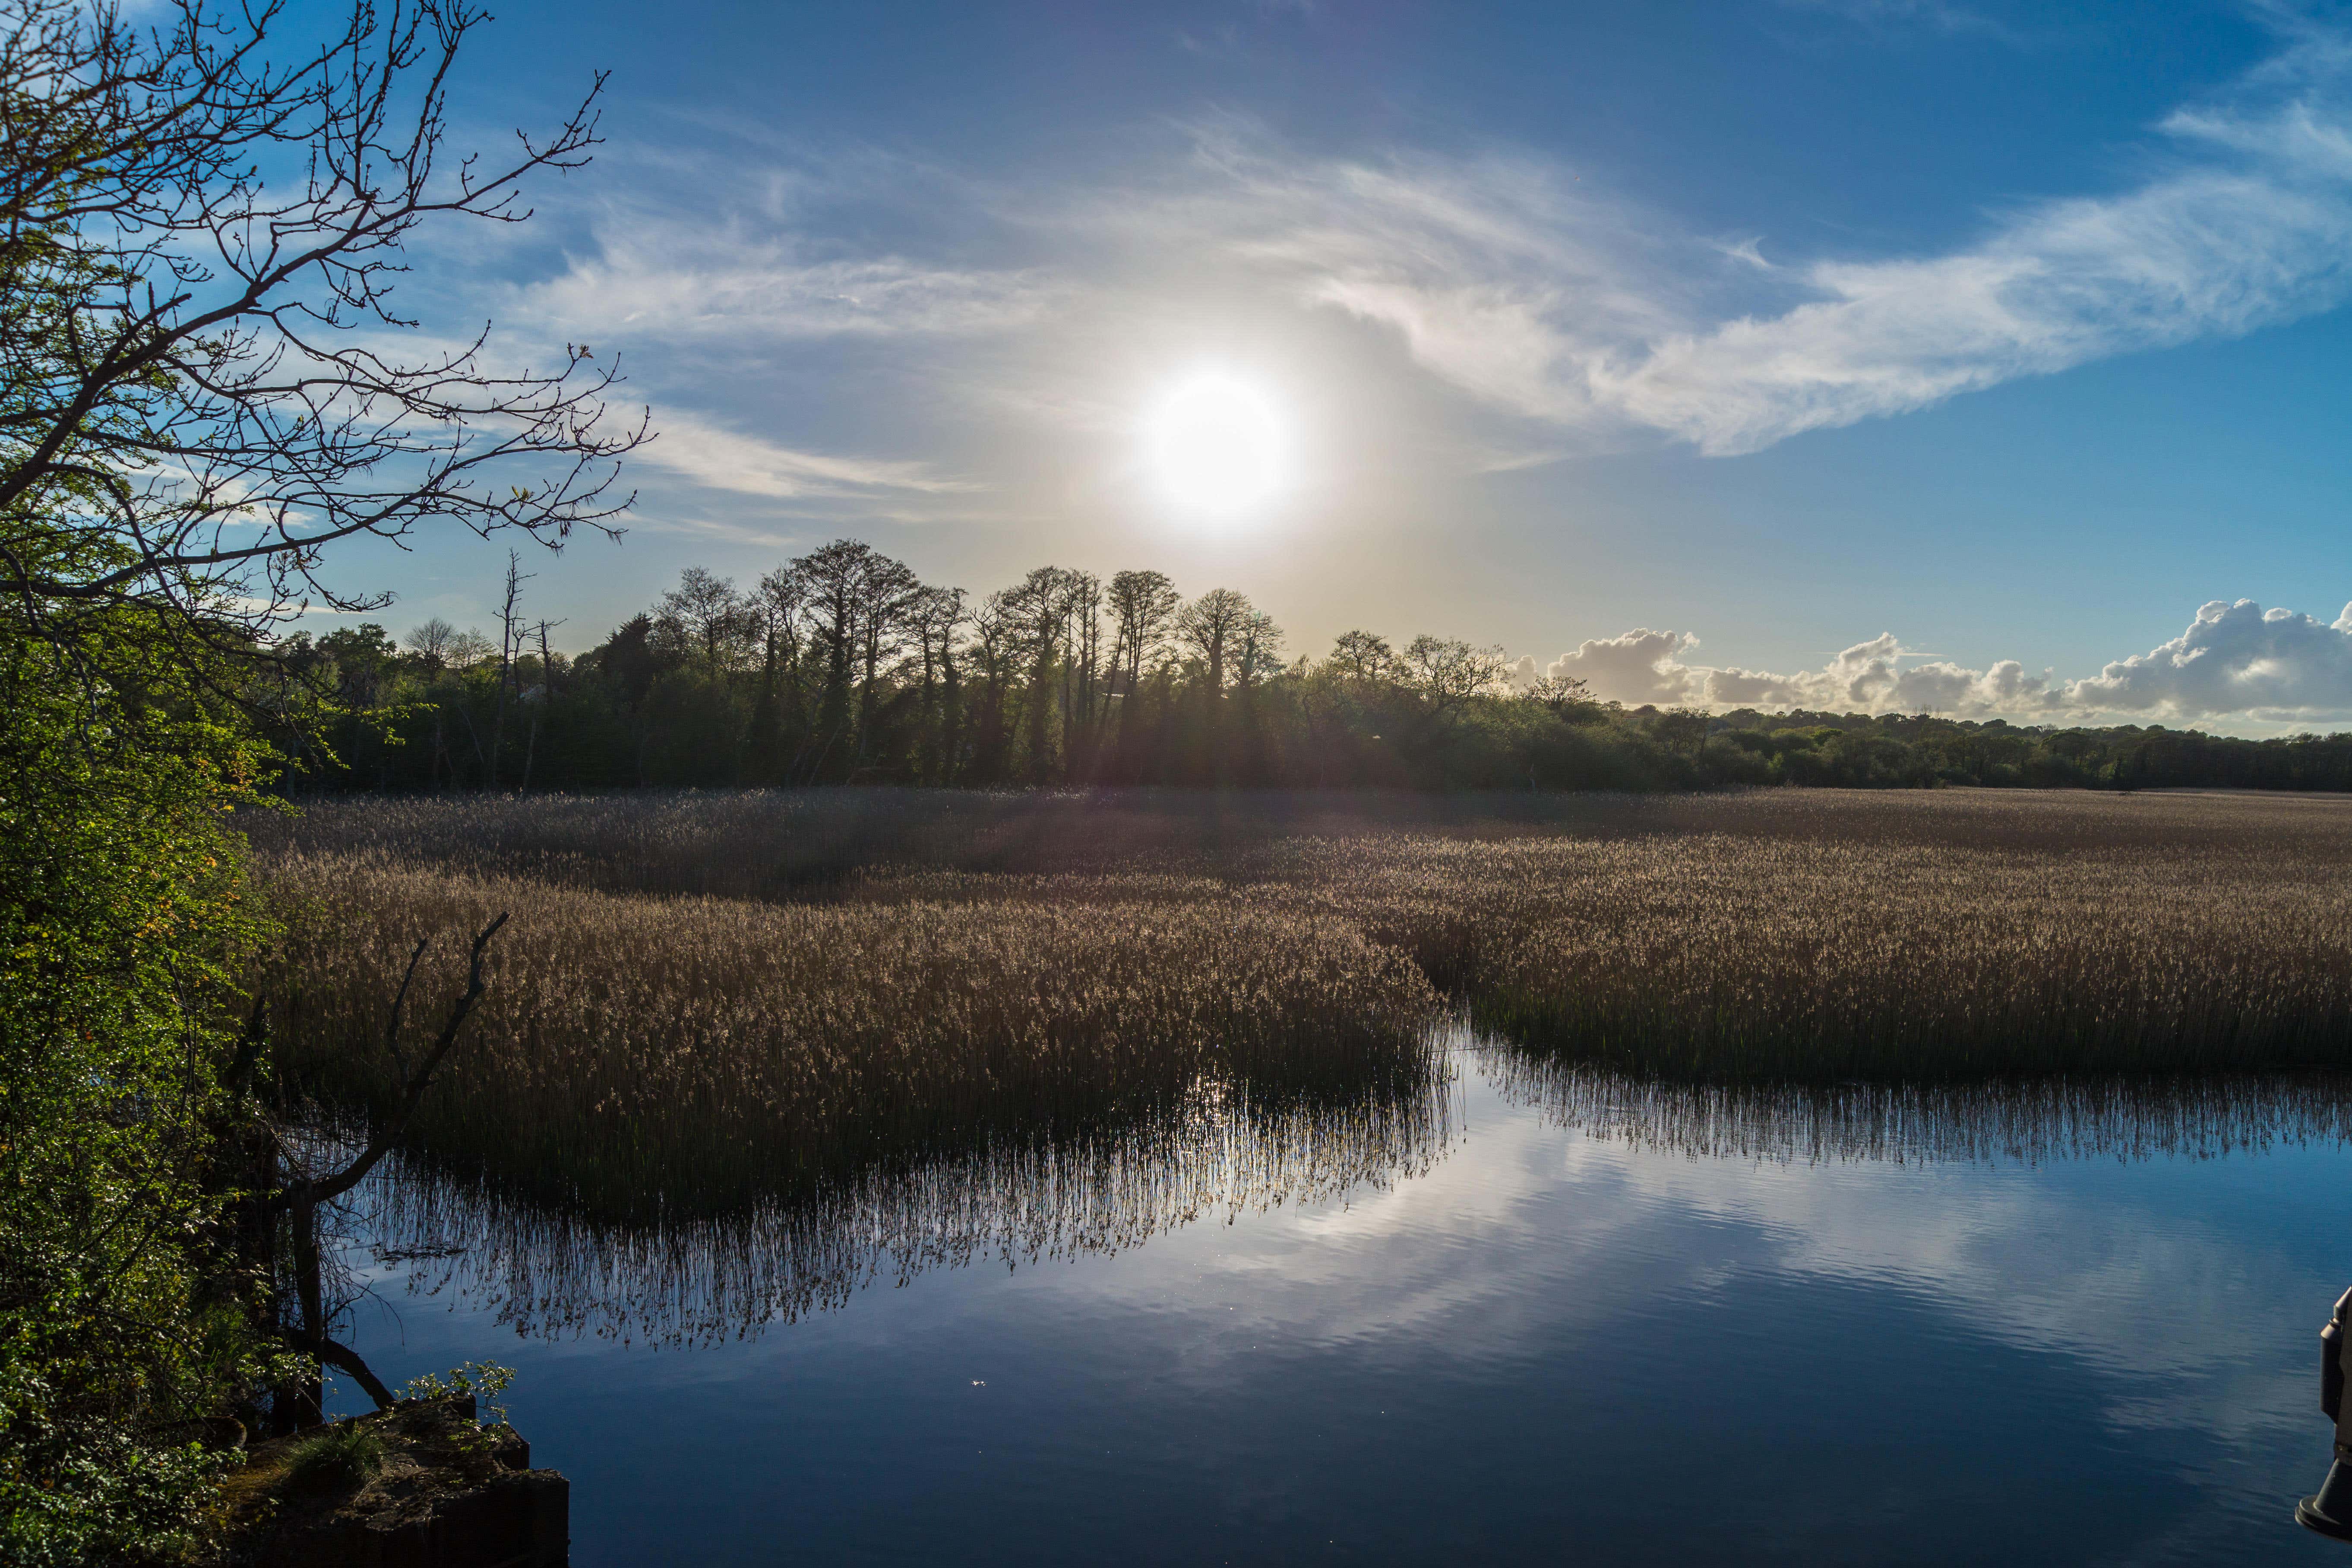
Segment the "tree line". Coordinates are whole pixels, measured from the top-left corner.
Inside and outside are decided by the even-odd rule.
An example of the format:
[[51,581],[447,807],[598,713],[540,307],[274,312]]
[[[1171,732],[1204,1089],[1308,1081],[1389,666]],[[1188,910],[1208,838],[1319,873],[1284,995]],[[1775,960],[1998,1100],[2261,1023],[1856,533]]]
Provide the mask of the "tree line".
[[576,658],[552,649],[550,623],[523,614],[526,576],[510,555],[499,621],[489,636],[430,619],[396,640],[376,623],[284,641],[277,657],[334,718],[289,729],[289,789],[413,791],[888,784],[940,787],[1109,785],[1670,790],[1749,784],[1928,787],[1943,784],[2126,789],[2173,786],[2352,790],[2352,735],[2252,741],[2151,726],[2063,728],[1928,717],[1630,707],[1598,700],[1578,680],[1517,684],[1501,648],[1424,634],[1398,645],[1369,630],[1349,630],[1323,653],[1287,657],[1283,629],[1242,593],[1215,587],[1188,601],[1163,573],[1041,567],[982,597],[922,582],[910,567],[856,540],[836,540],[744,584],[699,568]]

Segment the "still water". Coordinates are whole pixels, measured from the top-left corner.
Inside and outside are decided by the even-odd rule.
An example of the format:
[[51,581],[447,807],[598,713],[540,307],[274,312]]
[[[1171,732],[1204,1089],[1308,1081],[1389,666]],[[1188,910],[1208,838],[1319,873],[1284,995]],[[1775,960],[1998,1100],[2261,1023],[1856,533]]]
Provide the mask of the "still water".
[[353,1264],[372,1292],[352,1322],[356,1346],[389,1381],[487,1358],[518,1369],[505,1403],[541,1463],[572,1478],[574,1563],[1397,1562],[2332,1563],[2348,1549],[2296,1528],[2290,1509],[2325,1476],[2330,1430],[2316,1408],[2317,1329],[2352,1275],[2352,1152],[2340,1091],[2116,1089],[2064,1096],[1758,1099],[1636,1089],[1457,1047],[1444,1084],[1351,1108],[1196,1114],[1189,1136],[1062,1160],[976,1162],[806,1217],[616,1238],[402,1174],[379,1186]]

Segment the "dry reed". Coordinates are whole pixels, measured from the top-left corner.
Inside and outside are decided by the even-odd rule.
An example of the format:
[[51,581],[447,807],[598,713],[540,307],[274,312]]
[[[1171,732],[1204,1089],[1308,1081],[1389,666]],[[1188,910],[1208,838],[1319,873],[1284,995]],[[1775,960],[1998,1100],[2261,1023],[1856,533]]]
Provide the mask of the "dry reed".
[[[426,1099],[413,1129],[419,1142],[453,1160],[487,1162],[541,1190],[616,1215],[733,1205],[821,1184],[842,1172],[961,1144],[979,1133],[1054,1140],[1143,1121],[1211,1083],[1280,1086],[1426,1074],[1425,1027],[1438,999],[1410,963],[1331,918],[1237,910],[1203,898],[1179,903],[911,902],[775,906],[728,900],[625,897],[519,879],[408,869],[363,854],[280,859],[269,874],[291,934],[267,984],[276,1003],[283,1085],[331,1104],[383,1105],[397,1071],[379,1036],[410,944],[421,934],[478,928],[499,910],[515,917],[493,948],[488,993],[457,1079]],[[455,974],[419,984],[415,1016],[436,1016]]]
[[981,796],[843,791],[333,803],[256,832],[266,874],[294,917],[280,981],[289,1080],[345,1103],[381,1100],[389,1076],[376,1033],[407,942],[513,907],[473,1054],[417,1128],[425,1145],[635,1215],[650,1205],[728,1205],[887,1161],[969,1148],[974,1137],[1087,1138],[1146,1124],[1206,1085],[1371,1085],[1426,1072],[1426,1030],[1446,992],[1484,1029],[1551,1058],[1643,1077],[1731,1083],[1953,1082],[2011,1075],[2231,1073],[2352,1065],[2352,801],[2303,797],[1780,791],[1702,798],[1222,796],[1138,794]]

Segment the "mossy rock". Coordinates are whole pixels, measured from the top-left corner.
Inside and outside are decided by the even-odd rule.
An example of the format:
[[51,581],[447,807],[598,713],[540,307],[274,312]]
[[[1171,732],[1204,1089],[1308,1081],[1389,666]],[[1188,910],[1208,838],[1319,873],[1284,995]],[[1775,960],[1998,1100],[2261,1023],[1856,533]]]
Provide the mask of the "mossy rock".
[[509,1426],[478,1424],[472,1395],[404,1402],[391,1408],[257,1445],[222,1485],[234,1563],[262,1568],[541,1568],[564,1563],[568,1550],[568,1481],[556,1471],[530,1469],[529,1444]]

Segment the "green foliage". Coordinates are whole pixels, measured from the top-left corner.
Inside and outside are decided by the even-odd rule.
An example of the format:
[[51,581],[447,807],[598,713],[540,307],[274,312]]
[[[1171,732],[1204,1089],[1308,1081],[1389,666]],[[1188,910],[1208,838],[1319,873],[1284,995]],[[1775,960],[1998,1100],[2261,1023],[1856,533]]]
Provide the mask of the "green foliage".
[[246,898],[239,841],[226,830],[226,811],[252,800],[264,755],[226,714],[219,677],[152,621],[121,609],[52,620],[37,636],[13,616],[0,625],[0,1537],[16,1555],[100,1554],[197,1526],[210,1461],[185,1442],[187,1424],[222,1413],[266,1371],[246,1323],[253,1283],[210,1267],[229,1193],[213,1162],[222,1108],[215,1073],[229,1058],[237,975],[264,929]]
[[[467,1395],[486,1400],[496,1396],[511,1384],[515,1371],[495,1362],[467,1362],[444,1373],[422,1373],[404,1384],[397,1392],[402,1399],[436,1400]],[[480,1407],[494,1420],[505,1419],[504,1407],[487,1404]]]
[[340,1486],[362,1483],[382,1471],[387,1454],[382,1436],[365,1426],[346,1421],[336,1424],[295,1445],[289,1456],[286,1473],[289,1485],[297,1490],[325,1491]]

